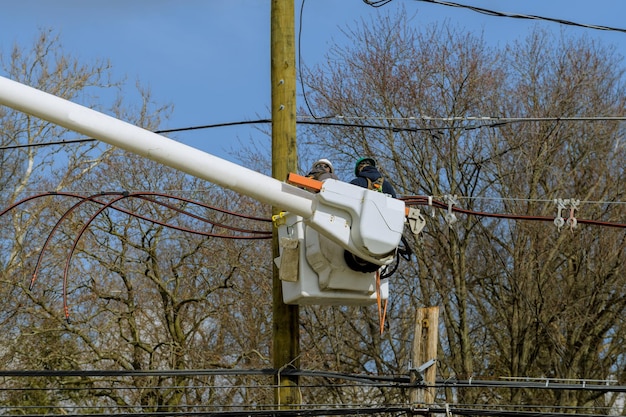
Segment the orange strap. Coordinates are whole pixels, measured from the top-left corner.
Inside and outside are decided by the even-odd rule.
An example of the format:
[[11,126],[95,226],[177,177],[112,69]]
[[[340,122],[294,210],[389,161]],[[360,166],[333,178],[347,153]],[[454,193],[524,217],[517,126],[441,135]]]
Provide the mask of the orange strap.
[[380,270],[376,270],[376,287],[377,299],[378,311],[380,327],[380,335],[384,334],[384,326],[385,322],[388,303],[388,299],[385,299],[384,306],[382,305],[382,301],[380,285],[381,282],[380,277]]
[[303,176],[293,173],[289,173],[287,178],[287,182],[294,185],[301,187],[313,192],[318,192],[322,189],[323,182],[307,177]]

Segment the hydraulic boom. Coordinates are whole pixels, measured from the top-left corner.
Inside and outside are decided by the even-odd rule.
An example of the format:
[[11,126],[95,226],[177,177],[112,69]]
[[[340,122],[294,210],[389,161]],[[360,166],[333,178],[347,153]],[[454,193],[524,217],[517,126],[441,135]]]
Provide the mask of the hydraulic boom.
[[405,219],[405,208],[403,202],[373,191],[335,180],[326,180],[317,194],[257,172],[107,115],[4,77],[0,77],[0,103],[9,107],[40,118],[160,163],[271,205],[302,219],[303,223],[366,263],[383,266],[392,262],[402,235]]

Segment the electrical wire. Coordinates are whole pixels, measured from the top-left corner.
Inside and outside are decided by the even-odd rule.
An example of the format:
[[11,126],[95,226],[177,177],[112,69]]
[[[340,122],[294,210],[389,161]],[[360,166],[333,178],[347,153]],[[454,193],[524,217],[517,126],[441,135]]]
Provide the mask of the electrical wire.
[[375,8],[378,8],[383,6],[389,3],[391,3],[392,0],[363,0],[364,3]]
[[[450,209],[454,212],[481,217],[498,218],[514,220],[537,221],[549,221],[554,222],[555,217],[527,215],[521,215],[497,213],[490,213],[465,209],[454,206]],[[399,198],[409,205],[431,206],[443,209],[449,209],[448,204],[441,201],[435,200],[426,196],[404,196]],[[598,220],[580,219],[576,218],[577,224],[586,224],[598,226],[620,228],[626,228],[626,224],[620,223],[600,221]]]
[[[298,116],[297,125],[311,125],[381,130],[395,132],[414,132],[440,130],[474,130],[484,128],[495,128],[514,123],[529,122],[576,122],[591,121],[595,122],[618,121],[626,121],[626,116],[592,116],[570,117],[486,117],[477,116],[441,117],[421,116],[399,117],[355,116],[336,115],[332,116],[316,116],[312,114],[308,116]],[[448,126],[414,127],[381,125],[358,123],[345,123],[345,120],[407,121],[414,122],[418,120],[447,122],[458,121],[475,122],[475,124],[460,126]],[[266,124],[271,123],[272,119],[258,119],[254,120],[230,122],[158,130],[152,132],[158,134],[181,132],[252,124]],[[15,145],[8,145],[0,147],[0,151],[14,149],[72,144],[97,141],[97,139],[89,138],[80,138],[82,139],[65,140],[50,142]],[[336,122],[330,121],[334,119],[341,120]],[[310,117],[313,121],[305,120]]]
[[570,26],[607,31],[613,31],[622,33],[626,33],[626,29],[599,25],[579,23],[561,19],[534,15],[530,15],[497,11],[459,3],[439,0],[413,0],[429,3],[466,9],[483,14],[491,16],[533,20],[546,21]]
[[305,104],[306,107],[310,115],[316,120],[321,118],[314,114],[311,107],[309,103],[303,78],[302,63],[302,42],[303,20],[305,0],[302,0],[301,4],[299,20],[298,39],[298,64],[300,75],[300,83]]
[[[586,413],[575,413],[536,411],[524,411],[496,409],[469,408],[450,406],[446,407],[412,406],[404,404],[383,406],[352,406],[348,405],[320,407],[301,405],[280,407],[276,404],[271,406],[219,406],[220,410],[216,410],[214,406],[195,406],[183,405],[176,407],[188,411],[171,411],[173,406],[169,405],[153,406],[147,408],[157,410],[153,414],[164,417],[191,416],[223,416],[227,417],[268,416],[322,416],[326,415],[341,416],[379,415],[387,417],[391,415],[407,416],[439,414],[473,416],[538,417],[604,417],[608,414]],[[79,417],[99,417],[103,416],[141,417],[145,416],[146,412],[116,412],[112,414],[102,414],[104,410],[135,409],[142,406],[132,407],[111,406],[97,407],[100,413],[71,413],[67,410],[78,411],[84,409],[94,410],[94,407],[56,406],[22,406],[18,407],[2,407],[7,409],[26,410],[31,408],[39,410],[46,408],[63,410],[58,414],[45,414],[49,416],[56,415]],[[35,417],[41,414],[9,414],[3,413],[2,415],[8,417]],[[222,410],[236,407],[240,410]]]
[[[156,130],[151,132],[158,134],[171,133],[214,128],[236,126],[241,125],[254,124],[271,123],[271,119],[256,119],[258,120],[243,121],[229,122],[205,125],[192,126],[179,128],[166,129]],[[9,145],[0,147],[0,150],[6,150],[23,148],[58,145],[63,145],[97,141],[97,139],[89,138],[81,138],[83,139],[65,140],[42,143],[15,145]]]
[[255,120],[241,121],[231,122],[227,122],[215,124],[194,126],[188,127],[156,130],[152,132],[158,134],[180,132],[186,131],[207,129],[211,128],[226,127],[251,124],[270,123],[273,121],[270,119],[259,119]]
[[[191,377],[212,376],[278,376],[278,375],[351,381],[373,386],[383,386],[391,388],[431,387],[440,388],[460,388],[469,389],[473,388],[554,390],[603,392],[608,393],[626,393],[626,385],[619,385],[619,381],[613,380],[602,381],[579,379],[578,383],[546,378],[512,380],[506,379],[495,380],[474,378],[468,380],[446,379],[438,379],[432,384],[427,384],[422,381],[413,381],[409,374],[393,375],[363,374],[290,368],[284,369],[263,368],[259,369],[243,369],[222,368],[218,369],[180,369],[138,370],[46,370],[0,369],[0,377],[43,377],[52,378],[75,377],[170,377],[187,376]],[[327,385],[310,385],[315,388]]]
[[[190,417],[201,416],[248,417],[260,417],[264,416],[268,417],[279,416],[323,416],[328,415],[341,416],[380,415],[389,416],[390,414],[407,415],[411,412],[410,407],[405,405],[396,406],[346,407],[312,408],[306,408],[302,406],[294,407],[289,407],[258,409],[245,408],[244,410],[228,411],[218,411],[211,409],[204,411],[169,411],[173,406],[157,406],[158,410],[152,415],[167,417],[190,416]],[[72,414],[65,411],[61,414],[45,414],[48,415],[60,415],[72,417],[101,417],[107,414],[97,413],[88,413]],[[144,417],[148,414],[144,412],[124,412],[120,413],[116,412],[115,414],[108,414],[122,417]],[[1,414],[6,417],[38,417],[38,414],[5,414]],[[186,410],[192,406],[180,406],[179,408]],[[120,407],[106,407],[109,408],[117,409]],[[50,407],[66,409],[66,407]],[[74,409],[79,407],[67,407]],[[18,407],[21,409],[29,407]],[[197,405],[192,408],[198,408]]]
[[[181,231],[207,236],[234,239],[270,239],[272,236],[272,231],[260,231],[243,229],[219,223],[212,222],[207,219],[185,211],[171,205],[154,200],[145,198],[145,193],[123,193],[101,206],[83,225],[81,229],[77,234],[72,245],[70,252],[67,257],[63,277],[63,299],[65,316],[68,323],[70,319],[67,297],[67,290],[68,274],[73,254],[78,244],[80,239],[95,218],[105,210],[114,206],[115,203],[126,198],[137,197],[164,206],[180,213],[189,215],[191,217],[231,230],[240,232],[253,233],[249,236],[232,236],[203,232],[197,230],[171,225],[142,216],[140,216],[135,213],[133,215],[152,222]],[[94,200],[90,197],[85,200],[93,201]],[[155,195],[155,193],[146,193],[150,195]],[[263,236],[256,235],[256,233],[260,234]]]
[[446,407],[439,407],[429,408],[429,411],[435,413],[445,413],[447,412],[454,415],[473,416],[486,416],[509,417],[563,417],[567,416],[578,417],[606,417],[606,414],[590,413],[592,414],[580,413],[551,412],[545,411],[532,411],[510,410],[505,410],[500,407],[492,409],[472,408],[464,408],[452,406]]
[[[125,192],[102,192],[88,196],[84,196],[65,192],[50,192],[27,197],[17,202],[0,212],[0,217],[12,210],[27,202],[41,197],[58,196],[76,198],[80,200],[66,210],[54,225],[39,253],[37,261],[29,285],[29,290],[33,289],[44,254],[50,243],[56,231],[68,216],[85,203],[90,202],[95,203],[101,206],[83,225],[73,242],[70,252],[67,256],[63,276],[63,307],[66,320],[70,320],[68,301],[67,297],[68,275],[71,260],[80,239],[95,218],[105,210],[111,208],[128,215],[136,217],[171,229],[209,237],[236,239],[271,239],[273,231],[246,229],[216,222],[168,203],[154,199],[153,197],[163,197],[193,204],[227,214],[256,221],[271,222],[271,219],[243,215],[214,207],[200,202],[171,195],[153,192],[141,192],[131,193]],[[184,215],[225,229],[242,233],[247,233],[250,235],[228,235],[201,231],[171,224],[155,219],[115,206],[120,201],[127,198],[138,198],[170,209]],[[101,201],[101,197],[113,197],[107,202]]]
[[[68,323],[70,319],[67,295],[69,268],[71,264],[71,260],[81,237],[96,217],[108,208],[169,228],[184,232],[210,237],[236,239],[271,239],[272,231],[245,229],[215,222],[167,203],[154,199],[155,196],[167,198],[194,204],[221,212],[258,221],[268,222],[272,219],[261,218],[242,215],[207,205],[201,202],[166,194],[151,192],[102,192],[86,196],[62,192],[50,192],[24,198],[1,212],[1,216],[27,202],[37,198],[52,196],[62,196],[80,199],[79,201],[66,210],[54,225],[39,253],[37,261],[29,285],[29,291],[33,288],[45,252],[55,233],[67,217],[82,205],[88,202],[96,203],[101,206],[83,225],[74,240],[66,260],[63,276],[63,305],[65,317]],[[170,224],[116,206],[115,204],[126,198],[138,198],[170,209],[193,218],[216,226],[248,235],[227,235],[203,231]],[[498,213],[491,213],[460,208],[426,196],[404,196],[399,198],[408,206],[415,205],[434,207],[472,216],[514,220],[533,221],[548,221],[555,222],[556,218],[547,216],[521,215]],[[407,241],[403,237],[404,248],[399,249],[396,254],[396,260],[393,265],[382,272],[382,278],[388,278],[396,272],[400,261],[400,256],[409,261],[412,253]],[[620,228],[626,228],[626,224],[595,220],[574,218],[572,227],[577,224],[587,224],[597,226]],[[101,201],[101,197],[112,197],[108,202]]]
[[30,148],[48,146],[57,145],[76,144],[74,143],[92,142],[96,139],[84,138],[86,139],[64,140],[51,142],[39,143],[26,144],[16,145],[9,145],[0,147],[0,150],[7,150],[25,148]]
[[[220,376],[225,377],[258,376],[274,377],[278,375],[297,375],[301,377],[320,378],[326,381],[322,383],[300,384],[299,388],[358,387],[359,385],[336,384],[335,380],[347,380],[366,384],[362,388],[377,387],[400,390],[426,388],[479,389],[515,389],[560,391],[569,390],[619,394],[626,392],[626,386],[617,385],[617,381],[604,381],[590,380],[596,384],[586,384],[584,379],[574,383],[568,379],[566,383],[548,379],[528,381],[494,380],[438,380],[431,384],[412,379],[410,375],[391,375],[351,374],[338,372],[292,369],[230,369],[148,370],[0,370],[0,378],[29,378],[36,377],[55,378],[108,378],[103,383],[113,377],[139,378],[144,377],[176,378],[184,376],[198,378],[203,376],[212,377]],[[435,413],[463,415],[519,417],[559,417],[574,416],[599,417],[607,414],[608,408],[591,407],[499,404],[495,405],[483,404],[365,404],[303,404],[288,410],[288,415],[366,415],[395,413],[399,414],[424,415]],[[235,405],[186,405],[158,408],[157,415],[184,415],[176,409],[186,410],[185,415],[219,415],[230,416],[259,415],[277,415],[277,411],[286,410],[275,404]],[[161,390],[206,388],[214,390],[220,388],[277,389],[277,384],[237,386],[226,385],[223,378],[219,378],[223,385],[162,385],[144,386],[111,384],[110,388],[119,390],[148,389]],[[134,415],[134,407],[130,405],[114,405],[116,406],[89,407],[89,412],[115,411],[115,415]],[[93,385],[88,384],[81,386],[62,386],[62,391],[77,391],[88,392],[94,389]],[[91,415],[69,413],[84,410],[88,407],[67,405],[63,409],[64,415]],[[5,391],[50,390],[56,388],[28,387],[3,388]],[[8,415],[9,410],[26,410],[37,406],[16,407],[2,406],[2,415]]]
[[[61,196],[75,198],[80,200],[63,213],[53,227],[39,253],[29,288],[31,291],[36,279],[43,255],[51,241],[54,234],[66,218],[75,210],[87,201],[102,205],[105,208],[112,208],[119,212],[139,218],[146,221],[176,230],[209,237],[236,239],[271,239],[272,231],[244,229],[227,225],[222,223],[218,223],[160,201],[149,198],[147,196],[159,196],[197,205],[201,207],[213,210],[237,217],[264,222],[271,222],[271,219],[244,215],[211,206],[201,202],[171,195],[154,192],[140,192],[136,193],[122,192],[102,192],[88,196],[84,196],[72,193],[62,192],[49,192],[27,197],[17,202],[0,212],[0,217],[5,214],[25,203],[38,198],[53,196]],[[186,228],[166,223],[156,219],[150,218],[128,210],[114,206],[111,202],[107,203],[101,201],[97,198],[104,196],[120,196],[124,198],[134,197],[143,199],[171,209],[185,215],[222,228],[244,233],[250,233],[250,236],[225,235]],[[92,216],[86,224],[87,227],[98,213],[102,213],[102,209]],[[81,234],[86,228],[82,227]],[[113,202],[120,201],[116,198]]]
[[[402,117],[396,116],[358,116],[342,115],[338,114],[327,118],[331,119],[348,120],[365,120],[388,121],[403,121],[414,122],[419,120],[424,121],[440,121],[444,122],[459,121],[469,121],[492,122],[504,123],[527,122],[536,122],[595,121],[601,122],[606,121],[626,121],[626,116],[574,116],[568,117],[564,116],[546,117],[517,117],[483,116],[429,116],[425,115],[407,116]],[[307,116],[298,116],[300,123],[303,123]]]

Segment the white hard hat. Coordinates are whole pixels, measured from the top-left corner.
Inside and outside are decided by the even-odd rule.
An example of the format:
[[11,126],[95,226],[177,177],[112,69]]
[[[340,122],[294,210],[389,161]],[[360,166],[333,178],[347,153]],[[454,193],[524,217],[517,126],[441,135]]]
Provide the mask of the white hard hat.
[[330,170],[330,172],[334,172],[334,168],[331,162],[327,159],[324,159],[324,158],[315,162],[314,166],[321,163],[326,164],[329,166]]

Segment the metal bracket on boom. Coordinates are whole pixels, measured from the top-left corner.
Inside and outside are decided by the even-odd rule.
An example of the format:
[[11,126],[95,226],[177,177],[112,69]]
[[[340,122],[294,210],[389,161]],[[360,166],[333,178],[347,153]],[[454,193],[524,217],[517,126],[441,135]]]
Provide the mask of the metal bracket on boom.
[[425,218],[421,214],[420,210],[418,208],[410,207],[407,210],[407,219],[411,232],[416,236],[422,231],[426,224]]

